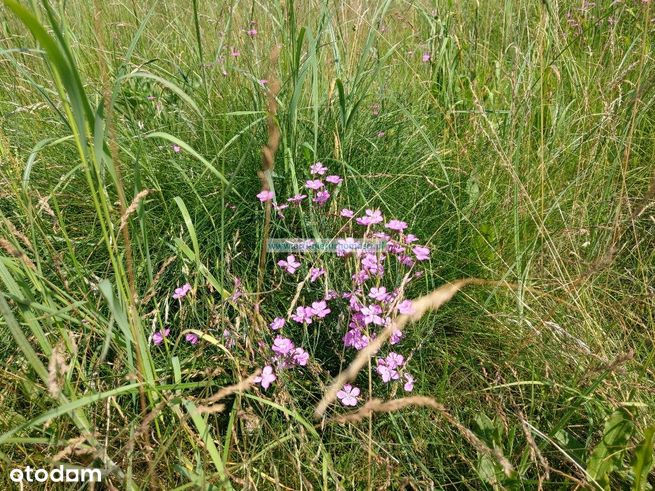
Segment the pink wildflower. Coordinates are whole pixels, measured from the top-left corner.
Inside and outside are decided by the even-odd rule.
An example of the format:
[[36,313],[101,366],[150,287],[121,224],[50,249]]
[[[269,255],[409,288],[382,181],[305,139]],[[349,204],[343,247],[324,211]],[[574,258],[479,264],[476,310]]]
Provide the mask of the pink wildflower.
[[299,267],[300,267],[301,263],[297,261],[294,255],[289,255],[286,260],[280,260],[277,264],[284,269],[290,274],[294,274]]
[[289,198],[286,200],[290,203],[300,203],[303,199],[307,197],[307,195],[302,194],[298,194],[291,198]]
[[327,307],[327,303],[323,300],[321,301],[313,302],[311,308],[313,312],[317,317],[322,318],[326,317],[331,311],[332,310]]
[[285,319],[280,317],[276,317],[270,324],[269,327],[273,330],[277,330],[281,329],[284,325],[285,323]]
[[272,200],[274,196],[273,192],[269,190],[263,190],[255,196],[262,202],[264,202]]
[[385,363],[389,368],[394,369],[401,367],[404,362],[404,357],[399,354],[394,352],[390,352],[385,359]]
[[319,278],[325,274],[325,270],[322,268],[311,268],[310,273],[310,282],[315,282]]
[[323,191],[318,191],[316,195],[313,199],[312,201],[313,201],[321,205],[328,201],[330,197],[331,196],[329,192],[325,190],[321,190]]
[[191,285],[189,283],[185,283],[183,286],[175,289],[173,296],[174,299],[180,299],[184,297],[188,294],[191,289]]
[[370,276],[366,270],[362,270],[357,273],[352,274],[352,280],[355,284],[360,285],[361,285],[367,281],[370,277]]
[[341,390],[337,392],[337,397],[341,402],[345,406],[355,406],[359,403],[357,398],[360,393],[360,389],[349,384],[345,384]]
[[428,52],[424,52],[422,56],[422,60],[424,64],[425,63],[430,62],[431,58],[431,54]]
[[344,335],[343,340],[345,347],[352,347],[359,351],[367,346],[369,342],[369,338],[363,334],[359,329],[351,329]]
[[396,241],[390,240],[387,244],[387,249],[390,253],[395,254],[401,254],[405,252],[405,247]]
[[340,176],[336,175],[330,175],[326,177],[326,181],[329,183],[334,184],[339,184],[344,181],[343,180]]
[[153,344],[158,346],[159,345],[163,342],[164,338],[169,336],[170,332],[170,328],[165,328],[167,329],[160,330],[156,332],[152,335],[152,340]]
[[277,336],[274,341],[273,345],[271,348],[275,353],[282,356],[286,355],[291,352],[294,348],[293,342],[289,339],[281,336]]
[[263,389],[267,389],[272,382],[276,380],[276,377],[271,366],[267,364],[263,369],[260,376],[254,378],[255,383],[259,383]]
[[417,260],[420,261],[428,260],[430,251],[429,248],[421,246],[417,246],[412,249],[415,255]]
[[390,337],[390,344],[393,345],[398,344],[401,340],[403,335],[402,331],[395,329],[392,333]]
[[297,364],[301,366],[306,366],[307,363],[309,359],[309,355],[306,351],[299,347],[294,350],[293,355],[293,361]]
[[354,212],[352,210],[345,208],[341,210],[340,215],[340,216],[348,218],[352,218],[354,216]]
[[410,256],[404,255],[400,255],[398,258],[401,264],[407,267],[409,267],[413,266],[415,262]]
[[362,266],[365,271],[372,274],[376,274],[380,276],[383,274],[384,270],[382,263],[384,259],[383,256],[378,259],[376,255],[371,253],[367,253],[362,260]]
[[406,227],[407,229],[407,223],[399,220],[394,219],[389,221],[389,222],[385,224],[385,227],[391,230],[402,232]]
[[338,293],[334,290],[328,290],[327,295],[326,293],[325,300],[327,301],[334,300],[332,299],[338,298]]
[[362,307],[361,312],[364,316],[364,323],[367,325],[372,323],[376,325],[384,325],[384,319],[378,314],[382,314],[382,310],[380,306],[376,304],[373,304],[369,306]]
[[320,180],[317,179],[313,180],[308,180],[306,181],[306,185],[307,189],[318,190],[325,186],[324,185],[324,183]]
[[413,376],[409,373],[405,372],[404,375],[405,380],[404,389],[406,392],[410,392],[413,390],[414,386],[414,380]]
[[375,210],[367,209],[364,217],[356,218],[356,222],[361,225],[367,226],[379,223],[383,221],[383,217],[380,210]]
[[327,171],[328,169],[321,163],[323,162],[318,161],[310,166],[310,170],[311,174],[316,175],[324,175]]
[[361,311],[362,307],[363,307],[355,296],[351,294],[349,294],[350,296],[349,297],[345,297],[345,293],[343,298],[348,298],[349,300],[349,308],[354,311],[357,312]]
[[389,367],[383,359],[377,358],[377,365],[376,369],[377,373],[381,376],[383,382],[386,383],[390,382],[392,380],[398,380],[400,376],[398,372],[393,368]]
[[175,153],[180,153],[181,149],[181,147],[173,143],[172,148]]
[[242,293],[241,282],[240,278],[236,277],[235,279],[234,277],[234,291],[230,298],[231,301],[235,301],[241,297]]
[[387,294],[386,288],[383,286],[379,288],[371,288],[371,290],[369,293],[369,297],[381,302],[384,302],[387,298],[388,292]]
[[293,320],[299,323],[310,324],[312,323],[312,318],[314,314],[314,310],[310,307],[300,306],[296,308],[296,312],[291,316]]
[[356,245],[355,240],[351,237],[344,239],[338,239],[337,241],[336,252],[337,256],[341,257],[351,252],[356,249]]
[[410,315],[413,313],[413,309],[411,300],[404,300],[397,306],[399,314]]
[[191,345],[195,345],[197,344],[199,340],[198,336],[194,333],[187,333],[185,336],[185,340],[191,344]]

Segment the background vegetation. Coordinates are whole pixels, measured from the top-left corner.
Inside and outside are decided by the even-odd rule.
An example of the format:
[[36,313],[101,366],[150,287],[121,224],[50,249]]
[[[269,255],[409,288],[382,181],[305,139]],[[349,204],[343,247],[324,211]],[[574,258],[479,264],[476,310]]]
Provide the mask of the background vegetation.
[[[25,1],[5,0],[0,12],[0,455],[3,469],[70,464],[111,469],[103,485],[120,489],[442,489],[650,489],[655,415],[655,239],[653,7],[650,1],[344,1]],[[271,75],[281,81],[277,118],[282,135],[274,179],[277,193],[291,197],[308,177],[307,166],[318,159],[348,179],[340,197],[354,208],[375,207],[406,220],[433,251],[427,273],[410,294],[419,296],[452,279],[474,277],[510,282],[517,288],[472,287],[407,331],[416,379],[415,392],[443,403],[457,420],[512,463],[509,477],[496,459],[474,448],[453,425],[428,408],[410,408],[343,425],[311,419],[321,391],[288,382],[269,392],[248,391],[228,397],[223,413],[204,415],[197,410],[198,401],[252,373],[253,367],[223,346],[223,329],[254,330],[248,310],[229,306],[237,278],[247,299],[255,293],[264,213],[257,199],[261,147],[266,140],[266,83]],[[195,291],[183,309],[170,297],[174,289],[189,280]],[[148,342],[153,331],[171,328],[171,341],[162,350]],[[198,329],[208,337],[195,347],[180,341],[186,329]],[[268,258],[267,290],[280,287],[272,256]],[[284,298],[272,292],[261,309],[285,309]],[[293,231],[274,224],[275,235],[310,233],[303,219]],[[280,58],[272,65],[270,52],[280,44]],[[14,486],[2,471],[2,488]]]

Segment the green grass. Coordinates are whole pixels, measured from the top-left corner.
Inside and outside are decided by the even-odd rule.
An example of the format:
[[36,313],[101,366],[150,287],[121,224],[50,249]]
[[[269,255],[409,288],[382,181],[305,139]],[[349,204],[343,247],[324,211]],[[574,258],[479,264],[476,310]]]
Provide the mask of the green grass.
[[[655,11],[650,1],[599,2],[490,0],[485,2],[419,1],[156,2],[4,1],[0,14],[0,449],[1,487],[11,489],[8,473],[12,467],[53,467],[59,463],[104,467],[117,489],[560,489],[651,489],[655,415],[655,132]],[[198,400],[250,374],[255,361],[217,343],[225,327],[251,333],[253,347],[262,336],[252,311],[225,302],[239,278],[247,297],[255,293],[264,214],[258,201],[260,150],[266,139],[266,91],[257,82],[272,73],[282,82],[277,117],[282,135],[273,181],[278,196],[291,196],[301,189],[310,164],[318,159],[347,179],[338,199],[356,210],[379,206],[386,215],[402,218],[433,250],[427,273],[408,293],[414,298],[456,278],[476,277],[513,283],[516,289],[473,286],[407,330],[406,352],[411,352],[416,394],[433,397],[487,445],[498,449],[515,467],[510,477],[435,411],[410,408],[346,426],[312,419],[314,407],[344,362],[339,353],[324,356],[324,371],[300,381],[286,380],[267,392],[248,391],[226,399],[226,411],[208,416],[197,413]],[[262,312],[286,311],[289,295],[270,257]],[[272,227],[273,236],[312,236],[324,225],[309,213]],[[171,299],[173,289],[188,280],[197,291],[181,310]],[[119,233],[122,212],[138,192],[152,189]],[[172,327],[171,344],[153,349],[148,336],[164,326]],[[186,329],[198,329],[209,337],[194,349],[182,340]],[[69,367],[51,389],[55,350]],[[80,435],[87,438],[66,455],[54,457]],[[271,48],[282,45],[278,66],[269,66]],[[250,20],[256,20],[257,37],[247,37]]]

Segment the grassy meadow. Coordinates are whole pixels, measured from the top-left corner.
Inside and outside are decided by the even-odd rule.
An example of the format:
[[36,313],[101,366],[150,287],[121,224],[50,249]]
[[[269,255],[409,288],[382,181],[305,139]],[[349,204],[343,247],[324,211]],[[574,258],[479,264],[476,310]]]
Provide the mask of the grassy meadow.
[[[655,7],[651,1],[385,0],[217,0],[2,0],[0,8],[0,489],[224,490],[653,489],[655,415]],[[299,273],[290,274],[276,264],[286,255],[262,252],[269,238],[360,238],[366,229],[339,220],[342,207],[362,217],[368,208],[405,222],[431,254],[415,264],[421,273],[399,290],[410,300],[437,291],[424,315],[409,314],[398,346],[414,379],[412,391],[378,381],[374,355],[350,380],[363,390],[354,408],[329,398],[326,412],[316,410],[335,378],[355,360],[356,351],[342,346],[349,313],[342,300],[327,301],[332,313],[307,325],[290,320],[291,308],[349,290],[354,266],[327,252],[302,256]],[[308,364],[278,371],[270,388],[252,378],[266,365],[275,334],[268,324],[279,315],[287,320],[281,331],[308,350]],[[325,205],[307,203],[280,210],[255,195],[273,188],[278,203],[305,191],[311,165],[319,161],[343,179]],[[61,466],[102,468],[103,484],[14,483],[8,472],[13,468]],[[400,283],[404,271],[387,259],[388,289]],[[320,280],[305,281],[309,263],[326,270]]]

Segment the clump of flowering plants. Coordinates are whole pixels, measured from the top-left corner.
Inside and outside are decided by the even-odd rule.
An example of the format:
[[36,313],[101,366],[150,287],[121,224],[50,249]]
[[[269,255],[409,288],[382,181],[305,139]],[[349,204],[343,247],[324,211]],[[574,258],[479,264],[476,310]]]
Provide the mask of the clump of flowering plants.
[[[257,290],[243,278],[234,277],[234,285],[218,304],[210,297],[212,312],[209,324],[220,329],[189,329],[174,333],[166,326],[152,333],[150,339],[153,349],[163,350],[179,344],[195,347],[199,357],[204,343],[221,345],[239,361],[236,375],[240,378],[257,371],[253,380],[259,390],[270,396],[285,398],[297,387],[311,387],[318,399],[326,384],[400,315],[413,314],[412,301],[404,297],[408,285],[423,274],[422,267],[430,258],[430,249],[409,231],[409,225],[399,216],[386,216],[378,207],[352,209],[339,202],[340,190],[346,181],[319,161],[309,166],[302,191],[282,199],[270,190],[262,190],[252,199],[262,207],[271,206],[273,211],[272,237],[268,242],[266,286],[259,294],[248,293]],[[370,368],[337,392],[335,401],[343,407],[356,407],[370,398],[413,391],[415,381],[411,369],[412,352],[407,348],[402,331],[396,329],[371,360]],[[172,290],[170,296],[182,319],[192,307],[197,292],[188,282]]]
[[[315,236],[327,238],[286,240],[289,247],[269,251],[269,255],[275,254],[273,274],[268,273],[274,280],[269,296],[262,299],[257,307],[267,326],[257,344],[256,363],[263,373],[256,380],[261,390],[270,393],[308,377],[317,377],[317,387],[326,382],[400,315],[412,313],[412,302],[404,297],[408,284],[422,274],[421,265],[430,258],[430,250],[408,231],[408,225],[401,217],[385,216],[381,210],[371,207],[355,211],[338,203],[339,191],[344,182],[343,177],[332,173],[326,165],[316,161],[309,168],[302,192],[284,199],[269,191],[259,193],[257,197],[265,206],[267,201],[272,201],[279,230],[312,230]],[[336,398],[344,406],[356,406],[368,397],[380,396],[386,392],[414,391],[414,380],[410,366],[411,354],[403,345],[403,333],[397,330],[374,358],[368,375],[360,374],[360,379],[344,386]],[[284,310],[275,310],[274,305],[282,305]]]

